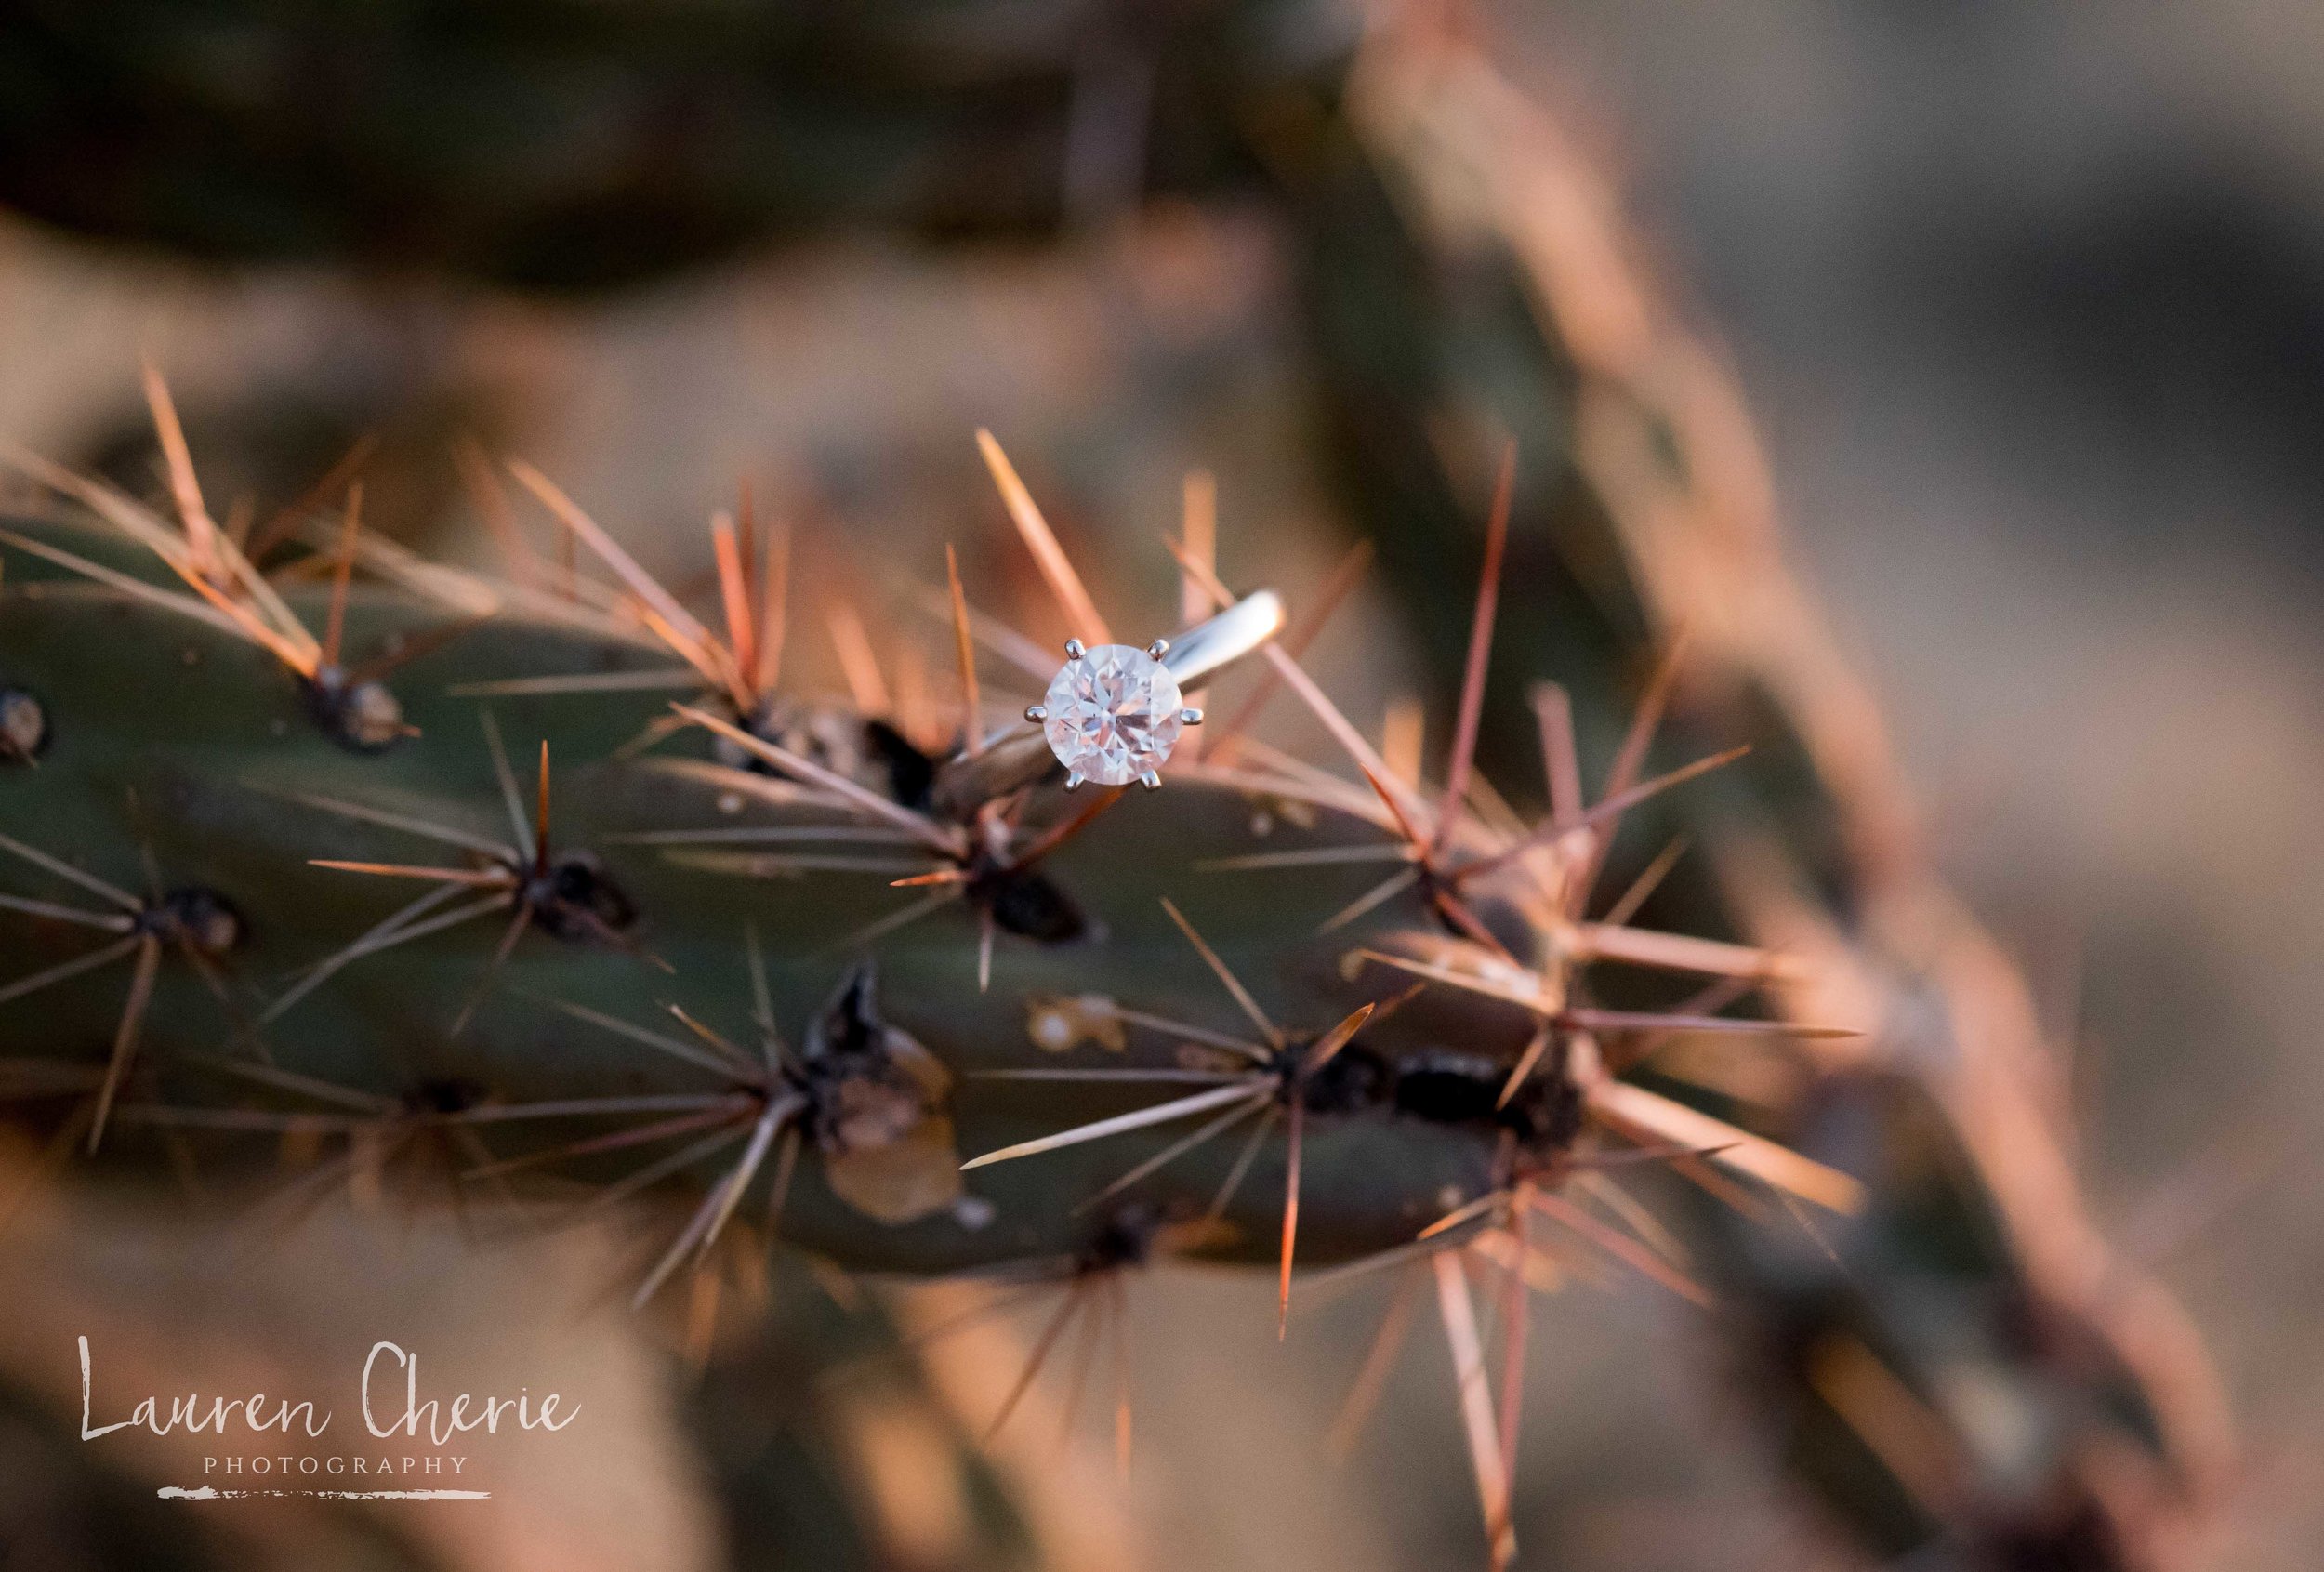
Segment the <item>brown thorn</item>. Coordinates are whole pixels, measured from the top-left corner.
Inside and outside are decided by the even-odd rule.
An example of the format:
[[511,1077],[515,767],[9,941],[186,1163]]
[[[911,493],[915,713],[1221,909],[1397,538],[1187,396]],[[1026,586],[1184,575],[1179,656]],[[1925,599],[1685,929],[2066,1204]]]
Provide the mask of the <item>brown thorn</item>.
[[981,701],[974,654],[974,643],[955,548],[948,541],[945,549],[948,587],[963,699],[963,749],[966,757],[974,758],[981,753],[984,744]]
[[[1498,1436],[1503,1465],[1513,1476],[1525,1389],[1525,1358],[1529,1338],[1531,1306],[1529,1286],[1522,1270],[1506,1273],[1501,1314],[1503,1339]],[[1510,1224],[1520,1261],[1532,1249],[1529,1236],[1531,1221],[1526,1206],[1534,1187],[1522,1180],[1516,1186]]]
[[[1217,478],[1207,469],[1189,470],[1182,481],[1181,537],[1189,559],[1215,570],[1217,532]],[[1181,588],[1181,621],[1188,626],[1200,621],[1208,614],[1209,604],[1207,592],[1199,579],[1190,571],[1182,574]]]
[[1641,801],[1743,758],[1752,751],[1752,744],[1743,744],[1702,758],[1649,781],[1615,793],[1591,807],[1584,815],[1584,826],[1592,826],[1607,823]]
[[[746,607],[755,607],[764,588],[762,565],[760,561],[753,489],[748,477],[738,478],[736,522],[742,586]],[[745,667],[746,678],[757,668],[755,660]],[[751,623],[755,644],[758,629],[755,623]],[[751,614],[746,613],[746,623]]]
[[1673,839],[1599,919],[1606,927],[1622,927],[1630,921],[1672,869],[1687,849],[1689,843],[1687,836],[1680,835]]
[[1710,1308],[1713,1301],[1707,1291],[1652,1250],[1562,1197],[1534,1190],[1527,1196],[1533,1207],[1641,1274],[1700,1307]]
[[1687,642],[1684,632],[1674,635],[1657,667],[1610,770],[1605,788],[1608,797],[1621,792],[1636,779],[1672,692]]
[[1360,760],[1357,766],[1393,820],[1400,838],[1418,853],[1419,860],[1425,862],[1429,855],[1429,842],[1409,816],[1390,784],[1393,777],[1377,773]]
[[966,884],[972,877],[968,869],[960,867],[945,867],[930,872],[896,878],[890,881],[890,888],[915,888],[945,885]]
[[755,690],[763,695],[772,692],[779,680],[787,631],[787,603],[792,538],[788,522],[777,521],[768,531],[760,565],[760,607],[757,639],[758,668],[752,675]]
[[778,766],[792,779],[835,793],[866,814],[888,821],[944,855],[957,858],[966,853],[958,834],[865,787],[859,783],[759,737],[719,717],[684,704],[672,704],[673,712],[730,739],[745,750]]
[[959,897],[958,889],[944,889],[865,924],[845,936],[838,943],[823,947],[812,953],[817,957],[856,951],[929,915]]
[[1461,897],[1452,891],[1436,886],[1430,891],[1432,905],[1445,919],[1465,936],[1516,965],[1516,958],[1499,938],[1494,934]]
[[1618,1080],[1603,1080],[1586,1089],[1586,1107],[1592,1117],[1631,1141],[1715,1149],[1710,1159],[1723,1167],[1783,1190],[1844,1216],[1859,1212],[1867,1203],[1866,1186],[1854,1177],[1644,1088]]
[[150,933],[140,939],[129,993],[115,1033],[104,1079],[99,1090],[86,1151],[94,1156],[101,1142],[110,1111],[134,1057],[142,1024],[152,998],[162,952],[160,938]]
[[1252,1129],[1228,1174],[1204,1214],[1204,1222],[1215,1222],[1222,1217],[1254,1162],[1267,1135],[1271,1131],[1281,1111],[1278,1106],[1270,1102],[1262,1117]]
[[1317,933],[1333,931],[1353,921],[1419,881],[1423,872],[1417,865],[1399,871],[1344,906],[1317,928]]
[[363,491],[360,480],[350,484],[339,545],[335,561],[325,632],[318,660],[318,669],[335,667],[339,664],[349,595],[359,532]]
[[1304,1099],[1296,1086],[1291,1090],[1287,1143],[1286,1197],[1283,1211],[1279,1284],[1278,1341],[1287,1338],[1287,1316],[1298,1226],[1304,1114]]
[[1684,1243],[1649,1209],[1614,1181],[1602,1168],[1577,1169],[1574,1186],[1591,1198],[1628,1228],[1631,1235],[1671,1264],[1684,1270],[1692,1260]]
[[1516,1545],[1510,1515],[1510,1478],[1499,1450],[1497,1424],[1470,1288],[1458,1251],[1440,1251],[1431,1260],[1437,1284],[1440,1314],[1453,1355],[1459,1400],[1480,1500],[1491,1566],[1498,1572],[1512,1562]]
[[539,749],[535,830],[535,864],[536,875],[545,876],[549,870],[550,847],[549,835],[551,790],[549,746],[548,739],[543,738]]
[[1673,1170],[1743,1218],[1756,1224],[1770,1221],[1768,1210],[1759,1198],[1747,1188],[1722,1173],[1707,1158],[1715,1158],[1724,1146],[1691,1151],[1665,1151],[1655,1154],[1659,1160],[1667,1161]]
[[[350,686],[385,678],[393,671],[441,650],[457,639],[493,622],[492,615],[481,615],[443,624],[404,639],[395,650],[347,669],[347,681]],[[405,727],[406,734],[419,735],[417,727]]]
[[149,357],[141,365],[144,390],[167,469],[169,483],[193,562],[205,573],[215,571],[216,527],[203,500],[186,441],[174,403],[155,363]]
[[[472,507],[495,543],[511,580],[522,585],[540,585],[544,578],[543,566],[537,555],[527,546],[506,491],[479,443],[465,437],[454,445],[455,463]],[[561,533],[560,540],[569,545],[569,538]]]
[[1552,811],[1552,823],[1560,835],[1578,826],[1584,811],[1583,795],[1569,694],[1562,685],[1543,681],[1534,686],[1529,696],[1536,715]]
[[475,1011],[483,1002],[493,984],[533,918],[533,909],[530,903],[515,902],[514,915],[487,965],[447,1033],[448,1038],[456,1038],[462,1034]]
[[576,1157],[618,1151],[716,1126],[741,1126],[748,1121],[747,1103],[696,1111],[512,1157],[491,1162],[466,1170],[459,1176],[465,1179],[495,1178]]
[[[1182,482],[1181,537],[1189,558],[1215,571],[1217,553],[1217,487],[1215,475],[1197,469],[1187,473]],[[1207,616],[1209,604],[1206,589],[1192,573],[1182,570],[1180,588],[1180,619],[1182,625],[1192,627]],[[1186,733],[1178,746],[1185,763],[1197,762],[1210,742],[1202,729]],[[1196,689],[1183,694],[1188,707],[1207,708],[1208,690]]]
[[1572,1006],[1557,1014],[1560,1024],[1586,1030],[1604,1032],[1630,1030],[1662,1032],[1782,1036],[1809,1040],[1830,1040],[1857,1037],[1864,1034],[1853,1028],[1793,1024],[1779,1020],[1710,1015],[1688,1015],[1646,1011],[1623,1011]]
[[1255,1094],[1252,1100],[1232,1106],[1116,1178],[1089,1198],[1071,1209],[1070,1215],[1080,1215],[1208,1142],[1235,1124],[1259,1113],[1270,1105],[1263,1096]]
[[776,1230],[795,1173],[803,1138],[799,1124],[795,1120],[786,1127],[777,1154],[776,1166],[770,1188],[766,1224],[770,1234]]
[[1396,1290],[1360,1369],[1327,1437],[1327,1450],[1335,1462],[1344,1461],[1377,1405],[1409,1330],[1417,1301],[1419,1277],[1409,1272],[1400,1275]]
[[1070,1444],[1075,1420],[1103,1330],[1106,1300],[1099,1277],[1087,1278],[1091,1297],[1087,1314],[1078,1316],[1065,1391],[1058,1411],[1059,1426],[1056,1444],[1061,1454]]
[[184,596],[92,561],[77,555],[7,530],[0,530],[0,541],[46,560],[124,595],[201,621],[241,640],[259,645],[297,671],[301,669],[301,661],[285,641],[205,584],[180,573],[179,576],[199,593],[193,597]]
[[[1360,541],[1340,559],[1313,602],[1291,627],[1274,641],[1294,660],[1301,659],[1343,601],[1362,579],[1374,552],[1370,541]],[[1248,696],[1228,721],[1208,738],[1212,752],[1243,734],[1283,683],[1279,672],[1262,672]]]
[[1421,784],[1426,724],[1422,705],[1418,697],[1406,694],[1391,697],[1384,706],[1379,750],[1389,775],[1406,785],[1417,787]]
[[0,848],[49,873],[121,906],[125,914],[135,917],[145,912],[147,903],[130,892],[33,845],[0,833]]
[[[1380,1008],[1377,1004],[1367,1002],[1341,1021],[1306,1049],[1301,1071],[1302,1076],[1312,1076],[1330,1062],[1371,1019]],[[1407,990],[1391,1004],[1391,1009],[1414,996],[1418,987]]]
[[1115,1438],[1117,1476],[1124,1481],[1129,1477],[1132,1450],[1132,1376],[1129,1342],[1130,1331],[1126,1285],[1118,1272],[1110,1277],[1105,1285],[1113,1304],[1116,1402],[1115,1408]]
[[[1277,642],[1269,642],[1261,651],[1282,680],[1288,684],[1357,766],[1377,778],[1387,769],[1375,749],[1306,672]],[[1217,605],[1222,608],[1234,602],[1234,597],[1214,575],[1184,556],[1177,542],[1164,542],[1180,562],[1202,581]],[[1426,812],[1425,805],[1415,796],[1402,799],[1406,819]]]
[[[238,547],[254,565],[284,540],[306,515],[319,508],[324,500],[349,485],[377,447],[377,434],[367,432],[358,436],[344,454],[323,475],[289,503],[273,512],[264,524],[242,537],[247,543]],[[230,526],[229,539],[237,538]]]
[[894,707],[891,691],[859,611],[850,600],[834,590],[826,594],[824,610],[827,632],[838,655],[852,699],[859,712],[868,718],[890,715]]
[[726,653],[718,647],[709,631],[569,496],[542,472],[522,460],[508,460],[508,470],[545,506],[563,529],[560,532],[568,549],[574,537],[586,542],[597,557],[623,582],[665,641],[720,688],[729,686]]
[[1166,896],[1159,901],[1167,914],[1195,947],[1248,1017],[1260,1030],[1268,1043],[1280,1046],[1282,1034],[1218,954],[1200,935],[1174,904]]
[[308,865],[335,871],[343,871],[387,877],[420,878],[449,885],[471,885],[481,887],[503,887],[510,881],[511,876],[504,866],[488,869],[466,869],[437,866],[388,864],[334,859],[308,859]]
[[1551,1044],[1552,1033],[1551,1024],[1544,1020],[1538,1027],[1496,1100],[1496,1109],[1506,1107],[1538,1065]]
[[1068,1287],[1060,1304],[1034,1345],[1023,1367],[985,1434],[988,1443],[997,1435],[1037,1377],[1053,1344],[1077,1308],[1083,1285],[1076,1281]]
[[756,1062],[741,1048],[675,1003],[666,1003],[664,1007],[670,1015],[713,1050],[724,1055],[746,1076],[756,1075],[758,1068]]
[[980,428],[976,434],[980,450],[1014,524],[1035,560],[1076,636],[1090,646],[1114,643],[1110,629],[1021,478],[990,431]]
[[[1604,848],[1611,841],[1615,820],[1638,803],[1736,760],[1752,751],[1752,745],[1745,744],[1702,758],[1649,781],[1613,794],[1589,809],[1581,819],[1582,827],[1605,827],[1591,865],[1603,860]],[[1505,865],[1530,848],[1553,839],[1559,832],[1553,825],[1542,828],[1512,846],[1452,871],[1450,877],[1458,880],[1474,877]],[[1585,878],[1577,882],[1577,892],[1585,892],[1592,879]]]
[[1481,720],[1514,484],[1516,445],[1512,440],[1504,450],[1488,522],[1485,557],[1467,656],[1452,753],[1440,808],[1433,855],[1441,856],[1449,845],[1465,799]]
[[713,517],[711,530],[720,591],[732,651],[729,693],[740,712],[747,714],[756,700],[748,678],[757,666],[746,560],[732,518],[722,512]]
[[1067,820],[1045,832],[1022,852],[1012,857],[1010,865],[1012,872],[1031,867],[1081,833],[1098,817],[1125,797],[1127,787],[1107,787]]

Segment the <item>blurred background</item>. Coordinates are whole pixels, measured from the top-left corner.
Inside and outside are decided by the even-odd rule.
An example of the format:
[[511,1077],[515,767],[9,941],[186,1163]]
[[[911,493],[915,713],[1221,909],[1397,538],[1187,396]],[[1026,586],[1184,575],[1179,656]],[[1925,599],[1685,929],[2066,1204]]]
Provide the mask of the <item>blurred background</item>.
[[[1772,458],[1790,558],[1882,701],[1939,865],[2021,961],[2071,1062],[2079,1168],[2108,1238],[2183,1296],[2220,1364],[2243,1438],[2219,1566],[2311,1567],[2324,1537],[2324,1232],[2310,1203],[2324,1131],[2324,1068],[2310,1024],[2324,1009],[2324,22],[2261,0],[2194,7],[1565,0],[1488,7],[1476,23],[1506,74],[1559,113],[1618,190],[1662,284],[1733,360]],[[1137,68],[1140,7],[1076,52],[1073,157],[1029,163],[1023,211],[995,174],[984,233],[946,182],[804,195],[781,224],[628,207],[496,249],[462,218],[489,198],[397,169],[316,169],[299,205],[234,184],[235,160],[173,162],[170,116],[139,111],[141,92],[231,109],[249,59],[193,49],[162,6],[123,6],[104,38],[51,5],[1,32],[0,436],[98,469],[142,463],[139,354],[168,373],[213,494],[276,506],[372,431],[373,516],[432,549],[483,560],[445,453],[461,435],[531,457],[673,579],[700,571],[700,522],[746,476],[821,522],[835,575],[927,575],[953,538],[987,583],[1011,575],[969,433],[991,425],[1121,603],[1168,607],[1176,577],[1160,544],[1189,468],[1217,472],[1229,578],[1315,580],[1348,540],[1308,436],[1285,226],[1192,144],[1119,132],[1176,101]],[[1142,1456],[1120,1505],[1127,1565],[1374,1569],[1474,1564],[1474,1508],[1441,1349],[1419,1338],[1351,1460],[1327,1463],[1321,1445],[1385,1301],[1367,1288],[1314,1307],[1286,1350],[1270,1336],[1267,1283],[1170,1268],[1134,1288]],[[1740,1407],[1703,1315],[1639,1282],[1570,1292],[1538,1310],[1516,1521],[1529,1566],[1583,1570],[1861,1565],[1784,1474]],[[360,1361],[377,1305],[410,1297],[477,1369],[512,1360],[491,1286],[525,1260],[469,1260],[441,1228],[333,1216],[231,1283],[201,1275],[184,1228],[51,1196],[0,1238],[0,1282],[40,1283],[46,1310],[0,1334],[9,1385],[69,1397],[54,1344],[79,1307],[133,1298],[201,1331],[223,1296],[304,1329],[283,1358],[328,1371]],[[535,1349],[600,1393],[601,1458],[510,1490],[509,1521],[394,1524],[450,1565],[694,1568],[747,1560],[641,1329],[604,1308],[587,1265],[564,1259]],[[1316,657],[1360,717],[1423,682],[1425,629],[1371,587]],[[1329,59],[1347,23],[1285,6],[1251,58]],[[963,7],[950,26],[1031,51],[1006,7]],[[250,166],[298,145],[302,122],[239,128]],[[365,112],[358,84],[319,79],[300,116]],[[489,118],[483,84],[446,83],[441,124]],[[1093,1478],[1040,1435],[1023,1448],[1029,1474]],[[376,1262],[376,1279],[319,1294],[317,1262]],[[49,1503],[22,1471],[0,1471],[0,1495]]]

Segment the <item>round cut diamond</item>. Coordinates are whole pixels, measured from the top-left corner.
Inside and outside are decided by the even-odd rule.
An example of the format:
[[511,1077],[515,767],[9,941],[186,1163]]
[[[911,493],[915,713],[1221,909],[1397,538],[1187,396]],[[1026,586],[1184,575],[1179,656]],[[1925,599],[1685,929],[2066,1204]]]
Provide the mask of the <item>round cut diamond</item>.
[[1047,691],[1043,725],[1051,750],[1069,772],[1105,786],[1124,786],[1158,768],[1168,758],[1183,726],[1182,693],[1172,673],[1145,652],[1129,645],[1094,646],[1063,667]]

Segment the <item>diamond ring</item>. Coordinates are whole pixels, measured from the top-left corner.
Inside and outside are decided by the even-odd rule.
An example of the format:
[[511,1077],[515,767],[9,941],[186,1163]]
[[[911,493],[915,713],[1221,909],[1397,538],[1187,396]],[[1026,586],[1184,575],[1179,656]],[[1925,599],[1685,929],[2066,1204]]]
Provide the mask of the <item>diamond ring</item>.
[[1159,768],[1168,760],[1184,726],[1201,723],[1203,712],[1183,703],[1182,688],[1258,648],[1279,632],[1284,621],[1283,604],[1274,592],[1261,589],[1173,640],[1157,640],[1143,649],[1114,643],[1087,648],[1077,640],[1066,641],[1067,661],[1050,683],[1044,701],[1026,709],[1025,719],[1041,726],[1051,753],[1067,771],[1067,791],[1090,781],[1116,787],[1137,781],[1151,789],[1161,786]]

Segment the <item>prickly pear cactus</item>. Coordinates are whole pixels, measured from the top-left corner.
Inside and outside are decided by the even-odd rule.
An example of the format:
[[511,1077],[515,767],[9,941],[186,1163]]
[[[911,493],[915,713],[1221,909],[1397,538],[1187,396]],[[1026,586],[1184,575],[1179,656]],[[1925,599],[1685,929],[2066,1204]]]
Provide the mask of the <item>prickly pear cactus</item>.
[[[778,685],[785,575],[746,518],[715,522],[722,634],[651,580],[546,477],[513,470],[607,571],[555,594],[449,574],[363,539],[356,495],[310,551],[265,574],[208,517],[165,390],[149,378],[176,517],[26,457],[25,470],[94,516],[10,525],[0,665],[40,733],[5,776],[10,973],[8,1076],[101,1162],[134,1169],[145,1153],[293,1168],[290,1194],[429,1165],[493,1194],[595,1209],[658,1190],[683,1199],[640,1276],[638,1301],[712,1256],[745,1209],[807,1250],[858,1271],[1033,1273],[1088,1290],[1160,1249],[1275,1264],[1287,1325],[1294,1265],[1439,1257],[1472,1239],[1525,1280],[1538,1210],[1576,1243],[1635,1260],[1637,1241],[1559,1197],[1568,1179],[1639,1155],[1848,1212],[1856,1182],[1607,1068],[1607,1050],[1655,1038],[1817,1034],[1713,1005],[1603,1009],[1588,978],[1613,970],[1717,982],[1723,1001],[1789,973],[1775,955],[1584,918],[1597,866],[1623,812],[1726,760],[1638,778],[1659,699],[1651,697],[1602,799],[1582,802],[1568,741],[1548,730],[1554,811],[1538,826],[1513,814],[1471,768],[1512,491],[1503,468],[1446,784],[1433,789],[1382,759],[1281,648],[1261,648],[1261,674],[1306,701],[1351,755],[1362,786],[1224,728],[1154,792],[1071,788],[1039,733],[984,712],[966,598],[951,579],[960,702],[936,719],[869,715]],[[1023,538],[1093,645],[1108,631],[996,443],[984,447]],[[1472,1442],[1497,1558],[1505,1559],[1515,1391]],[[1189,587],[1222,608],[1233,600],[1199,548],[1181,547]],[[1474,1345],[1474,1312],[1446,1290],[1456,1353]]]
[[[1452,31],[1418,17],[1384,32],[1277,165],[1302,237],[1302,275],[1328,451],[1448,685],[1462,669],[1442,580],[1424,569],[1470,522],[1458,498],[1499,428],[1564,436],[1529,451],[1536,497],[1560,497],[1548,529],[1511,544],[1526,596],[1500,647],[1504,674],[1553,668],[1572,680],[1578,731],[1606,748],[1621,726],[1618,675],[1681,633],[1691,650],[1671,730],[1703,750],[1747,739],[1752,755],[1693,791],[1646,805],[1616,869],[1654,880],[1646,910],[1666,925],[1776,947],[1801,966],[1777,990],[1790,1019],[1840,1021],[1861,1036],[1807,1043],[1809,1080],[1792,1142],[1865,1182],[1864,1210],[1814,1233],[1764,1228],[1751,1208],[1701,1197],[1691,1234],[1725,1311],[1718,1322],[1763,1432],[1867,1555],[1934,1567],[2186,1565],[2225,1476],[2227,1422],[2199,1338],[2167,1295],[2112,1255],[2088,1217],[2045,1085],[2054,1067],[2021,976],[1927,864],[1876,699],[1847,667],[1813,599],[1786,567],[1768,472],[1735,380],[1638,269],[1608,190],[1558,125]],[[1489,705],[1488,760],[1530,744],[1514,694]]]
[[[29,522],[15,527],[0,633],[9,685],[39,708],[44,746],[8,773],[12,1011],[43,1024],[12,1042],[20,1075],[97,1081],[88,1144],[123,1154],[164,1135],[344,1138],[350,1160],[380,1163],[407,1143],[456,1140],[493,1181],[531,1169],[627,1190],[680,1173],[710,1187],[681,1243],[698,1253],[746,1196],[776,1186],[788,1237],[853,1266],[937,1273],[1074,1251],[1100,1197],[1134,1193],[1164,1217],[1209,1217],[1212,1254],[1273,1257],[1295,1146],[1301,1259],[1327,1262],[1404,1242],[1449,1204],[1486,1193],[1512,1159],[1548,1170],[1567,1160],[1596,1090],[1557,1036],[1596,1024],[1569,976],[1591,955],[1683,971],[1758,975],[1767,957],[1572,920],[1559,904],[1594,835],[1578,822],[1569,840],[1439,805],[1375,770],[1379,796],[1287,760],[1187,763],[1160,793],[1064,795],[1051,763],[963,800],[951,781],[1023,745],[1010,733],[923,751],[884,718],[842,714],[843,746],[814,742],[791,699],[746,690],[670,701],[671,665],[642,629],[699,654],[707,631],[657,589],[601,612],[482,617],[349,577],[363,548],[351,526],[311,586],[275,589],[225,538],[146,517],[112,536]],[[1198,1116],[1237,1130],[1119,1183],[1178,1143]],[[1603,1029],[1766,1030],[1750,1021],[1639,1018]],[[139,575],[125,548],[158,541],[180,585]],[[116,521],[139,505],[80,487]],[[189,470],[181,522],[202,517]],[[1016,1162],[961,1163],[1031,1143]]]

